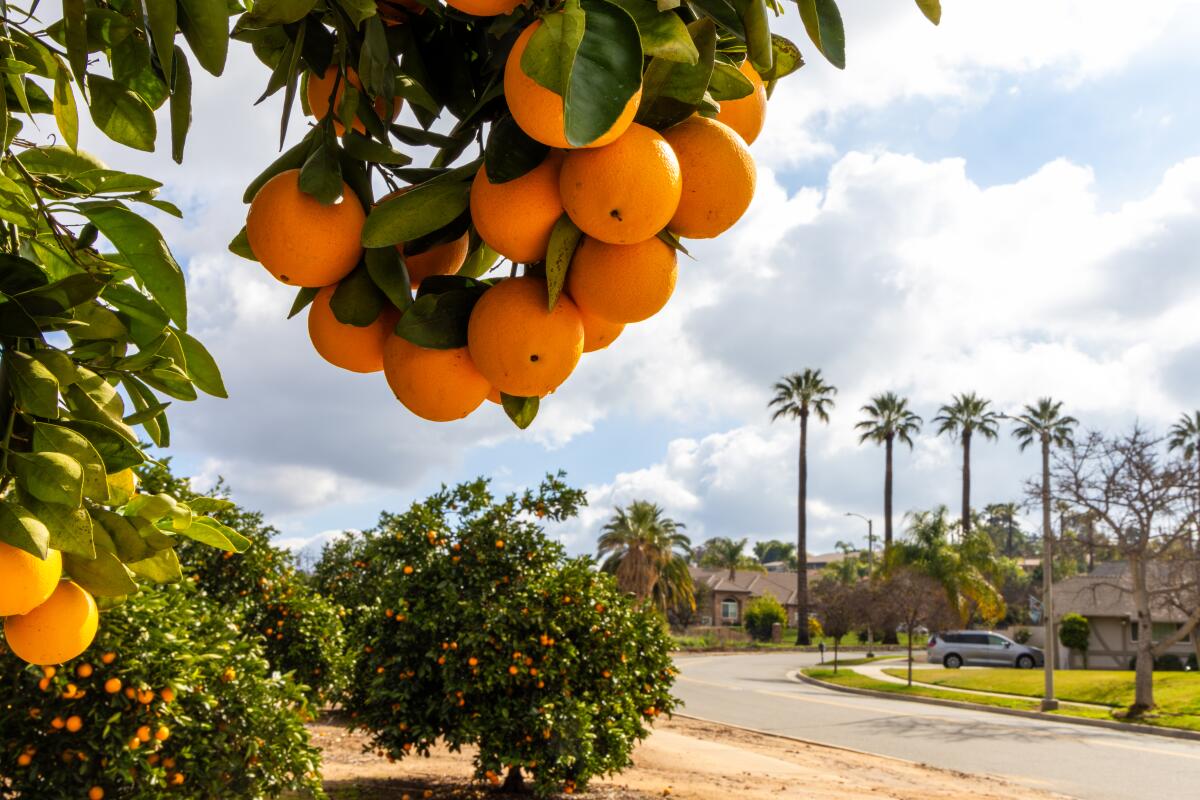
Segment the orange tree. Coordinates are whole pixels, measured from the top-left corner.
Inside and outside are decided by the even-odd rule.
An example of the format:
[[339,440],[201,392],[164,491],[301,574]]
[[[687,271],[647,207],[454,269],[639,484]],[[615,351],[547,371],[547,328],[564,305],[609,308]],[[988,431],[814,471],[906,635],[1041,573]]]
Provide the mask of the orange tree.
[[637,605],[588,559],[572,559],[539,528],[538,513],[557,520],[574,513],[582,497],[551,476],[538,491],[495,500],[482,481],[444,490],[400,515],[387,515],[378,529],[331,546],[317,573],[357,604],[353,638],[359,652],[347,706],[357,726],[371,733],[371,746],[397,758],[426,753],[440,739],[453,748],[477,744],[476,778],[506,784],[509,789],[523,786],[527,774],[539,794],[582,789],[591,777],[627,768],[634,743],[648,734],[647,724],[677,706],[670,692],[674,677],[663,620],[649,606]]
[[0,646],[0,798],[122,798],[144,800],[173,797],[207,800],[218,797],[270,798],[295,789],[319,797],[319,754],[310,744],[303,722],[304,695],[293,682],[274,673],[258,643],[230,623],[225,609],[184,583],[146,590],[108,612],[92,652],[54,668],[27,667]]

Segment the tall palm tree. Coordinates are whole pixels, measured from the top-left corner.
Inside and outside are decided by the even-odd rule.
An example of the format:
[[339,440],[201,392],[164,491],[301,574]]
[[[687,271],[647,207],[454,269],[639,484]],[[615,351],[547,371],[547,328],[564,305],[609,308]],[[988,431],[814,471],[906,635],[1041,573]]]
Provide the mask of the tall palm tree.
[[1055,708],[1053,672],[1056,658],[1052,592],[1053,576],[1053,540],[1051,517],[1050,453],[1052,447],[1064,447],[1071,444],[1078,420],[1062,413],[1062,403],[1047,397],[1039,399],[1035,405],[1026,405],[1021,413],[1011,416],[1016,425],[1012,432],[1022,452],[1036,442],[1041,445],[1042,465],[1042,479],[1041,494],[1043,525],[1043,614],[1045,629],[1045,686],[1042,706],[1045,711]]
[[972,393],[960,394],[952,398],[952,402],[941,407],[933,422],[938,424],[937,434],[948,434],[951,440],[958,439],[961,443],[963,454],[962,477],[962,531],[964,538],[970,533],[971,522],[970,499],[971,478],[970,465],[971,444],[973,435],[977,433],[986,439],[994,441],[998,435],[999,414],[989,408],[991,402]]
[[[1189,414],[1182,414],[1168,432],[1168,446],[1171,451],[1179,450],[1185,460],[1200,459],[1200,409]],[[1200,496],[1196,502],[1194,513],[1200,513]]]
[[872,398],[871,402],[860,409],[868,416],[855,425],[861,431],[860,442],[871,441],[885,446],[886,459],[884,493],[885,553],[891,547],[893,539],[893,463],[894,443],[898,441],[913,448],[913,438],[920,430],[923,419],[908,409],[908,400],[889,391]]
[[728,569],[730,581],[735,579],[737,569],[759,571],[764,571],[762,565],[744,552],[748,542],[746,537],[736,541],[725,537],[715,537],[705,542],[704,565],[720,569]]
[[616,508],[613,517],[606,523],[598,540],[598,552],[601,557],[607,556],[602,564],[602,570],[615,574],[620,588],[635,595],[640,600],[651,600],[661,611],[678,604],[694,605],[693,585],[686,561],[690,551],[690,539],[680,531],[686,526],[664,515],[663,509],[647,501],[634,501],[626,508]]
[[807,570],[807,437],[809,416],[814,414],[819,421],[827,423],[837,389],[824,381],[819,369],[806,368],[802,372],[788,375],[774,385],[775,394],[769,404],[773,409],[772,422],[782,418],[799,420],[799,460],[797,527],[797,596],[798,610],[797,645],[809,645],[810,637],[807,624],[809,604]]

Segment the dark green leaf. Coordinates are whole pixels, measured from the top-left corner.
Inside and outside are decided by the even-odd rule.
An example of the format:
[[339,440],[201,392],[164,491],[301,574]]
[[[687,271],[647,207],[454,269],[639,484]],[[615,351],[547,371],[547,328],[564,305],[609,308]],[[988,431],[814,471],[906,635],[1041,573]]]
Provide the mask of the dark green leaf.
[[382,247],[413,240],[437,230],[450,223],[467,208],[470,184],[465,182],[431,181],[414,187],[406,193],[380,203],[373,208],[368,216],[362,232],[362,244],[369,248]]
[[263,28],[295,22],[303,18],[316,4],[316,0],[257,0],[250,11],[240,16],[235,27],[235,31]]
[[153,64],[149,45],[139,37],[129,37],[118,46],[111,49],[112,78],[138,95],[153,109],[157,110],[168,98],[170,91],[157,68]]
[[560,293],[564,285],[571,260],[583,234],[565,212],[556,223],[550,235],[545,268],[548,290],[548,307],[551,311],[556,304]]
[[50,534],[46,525],[23,506],[16,502],[15,496],[0,499],[0,540],[45,560],[48,553]]
[[772,34],[772,43],[774,50],[774,65],[770,72],[761,74],[761,78],[767,82],[775,81],[796,71],[805,65],[799,48],[791,40],[776,34]]
[[409,164],[412,160],[410,156],[395,150],[386,144],[368,138],[354,131],[350,131],[343,139],[343,145],[347,154],[359,160],[372,163],[397,165],[401,166]]
[[691,0],[691,4],[704,15],[711,18],[724,29],[722,35],[726,33],[744,41],[746,36],[741,20],[730,0]]
[[748,78],[736,67],[721,61],[717,61],[714,66],[708,90],[712,98],[718,101],[723,101],[739,99],[750,95],[754,90],[754,86]]
[[46,526],[50,533],[49,546],[66,554],[72,554],[86,558],[95,558],[95,553],[91,520],[86,510],[81,507],[72,508],[59,504],[42,502],[22,492],[19,501]]
[[175,50],[174,42],[178,18],[176,0],[143,0],[150,33],[164,74],[168,82],[172,82],[173,70],[173,55],[178,55],[179,51]]
[[519,397],[501,393],[502,406],[509,417],[521,430],[527,429],[538,413],[541,400],[537,397]]
[[521,58],[521,70],[537,83],[555,94],[564,95],[584,32],[585,19],[578,1],[566,4],[563,12],[544,16],[541,25],[531,37]]
[[442,148],[454,145],[458,140],[453,136],[449,136],[415,127],[398,124],[391,124],[388,130],[403,143],[415,146],[432,146]]
[[664,129],[683,120],[695,112],[702,102],[712,77],[717,39],[716,27],[712,19],[705,18],[691,23],[688,28],[699,53],[697,64],[689,65],[658,58],[651,59],[644,78],[643,95],[636,118],[639,123],[660,130]]
[[[306,25],[300,27],[292,46],[291,52],[287,54],[287,77],[284,102],[281,117],[279,146],[282,150],[285,140],[292,109],[300,81],[300,75],[302,71],[299,67],[300,60],[307,32],[310,28]],[[286,59],[281,59],[281,63]]]
[[229,14],[226,4],[217,0],[179,0],[179,26],[198,61],[205,70],[216,76],[220,75],[223,71],[227,57],[229,32],[228,18]]
[[126,89],[120,84],[101,75],[91,74],[88,78],[88,85],[91,92],[90,112],[95,125],[112,140],[138,150],[153,151],[156,137],[156,124],[152,109],[140,96]]
[[520,177],[540,165],[544,160],[549,150],[548,146],[529,137],[520,127],[511,115],[505,115],[492,124],[485,151],[485,164],[488,180],[494,183],[503,183]]
[[58,128],[61,133],[66,144],[73,150],[77,148],[78,138],[78,113],[68,75],[65,69],[60,69],[55,76],[53,96],[54,114]]
[[243,226],[237,235],[230,243],[228,247],[229,251],[243,258],[257,262],[257,258],[254,254],[249,244],[245,226]]
[[105,465],[101,457],[94,447],[82,434],[65,427],[44,423],[37,423],[34,428],[33,446],[37,452],[56,452],[66,455],[78,462],[83,470],[82,490],[85,497],[97,502],[107,503],[109,496]]
[[390,97],[394,96],[393,61],[389,48],[384,22],[378,15],[366,20],[363,29],[363,39],[358,66],[358,74],[367,93],[374,97]]
[[55,418],[59,415],[58,406],[59,382],[48,368],[27,354],[12,349],[3,356],[17,407],[26,413],[45,418]]
[[749,61],[760,74],[770,72],[773,68],[774,54],[769,24],[767,4],[766,0],[734,0],[735,8],[743,24]]
[[453,349],[467,345],[467,327],[471,311],[482,293],[476,289],[457,289],[439,294],[428,294],[418,298],[404,313],[394,330],[396,334],[419,346],[435,349]]
[[145,458],[133,439],[120,434],[107,425],[85,420],[66,420],[60,424],[84,435],[92,444],[103,459],[107,472],[111,474],[144,463]]
[[311,152],[301,169],[299,180],[299,188],[325,205],[332,204],[342,197],[344,185],[338,154],[338,145],[331,126],[321,126],[324,133],[313,140]]
[[480,241],[470,253],[457,274],[466,277],[478,278],[488,272],[499,258],[499,254],[485,243]]
[[842,19],[835,0],[796,0],[804,26],[810,38],[827,60],[839,69],[845,69],[845,37]]
[[13,295],[48,284],[48,280],[42,269],[31,261],[22,257],[5,253],[0,253],[0,291],[6,294]]
[[396,247],[386,246],[381,248],[368,248],[365,253],[365,262],[367,270],[374,284],[385,294],[392,305],[401,310],[408,308],[412,303],[412,290],[407,270]]
[[672,247],[675,251],[680,252],[689,257],[691,257],[690,253],[677,236],[665,228],[656,235],[660,240]]
[[175,86],[170,98],[170,110],[172,157],[176,163],[182,163],[185,144],[192,117],[191,101],[192,95],[192,82],[189,63],[182,48],[176,47],[174,51],[175,57]]
[[382,311],[387,301],[386,297],[374,283],[366,266],[361,264],[338,284],[330,300],[330,307],[336,319],[343,324],[364,327],[373,323]]
[[20,487],[31,496],[46,503],[54,503],[73,508],[81,505],[83,494],[83,467],[77,460],[59,452],[35,452],[31,453],[9,453],[9,461]]
[[942,10],[940,0],[915,0],[918,6],[927,19],[935,25],[940,23]]
[[658,7],[647,0],[610,0],[629,13],[636,23],[645,55],[649,57],[657,57],[688,64],[696,64],[699,55],[685,24],[678,14],[668,11],[660,11]]
[[610,129],[621,115],[629,101],[642,86],[643,53],[636,23],[627,12],[606,0],[581,0],[586,19],[583,37],[579,44],[564,95],[564,127],[567,141],[574,146],[584,146],[594,141]]
[[319,128],[315,130],[298,143],[283,153],[248,185],[243,195],[243,203],[250,203],[261,187],[272,178],[283,172],[302,167],[309,154],[312,137],[320,135]]
[[189,334],[179,330],[176,334],[179,340],[186,358],[186,369],[189,376],[198,388],[210,395],[215,397],[224,398],[228,396],[218,367],[214,359],[201,342]]
[[304,287],[299,289],[292,306],[287,317],[289,320],[298,314],[314,300],[319,291],[318,287]]
[[343,9],[350,18],[352,23],[355,27],[359,26],[363,21],[377,14],[377,5],[375,0],[336,0],[337,4]]

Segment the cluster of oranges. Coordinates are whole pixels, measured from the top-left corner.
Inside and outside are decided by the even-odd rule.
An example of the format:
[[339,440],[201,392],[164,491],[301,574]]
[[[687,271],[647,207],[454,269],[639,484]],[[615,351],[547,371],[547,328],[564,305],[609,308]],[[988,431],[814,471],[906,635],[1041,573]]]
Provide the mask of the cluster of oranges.
[[0,541],[0,617],[4,617],[4,636],[10,650],[18,657],[31,664],[40,665],[59,664],[79,656],[91,645],[98,628],[98,608],[92,595],[71,580],[62,580],[62,553],[50,548],[45,560]]
[[[503,76],[504,93],[511,116],[528,137],[550,148],[541,163],[516,179],[495,183],[481,166],[469,190],[471,225],[485,245],[514,263],[527,265],[525,274],[490,282],[470,312],[465,346],[443,349],[424,348],[394,333],[402,311],[388,306],[367,326],[339,322],[330,303],[339,284],[360,264],[364,253],[360,238],[368,213],[348,184],[337,202],[325,206],[300,189],[300,169],[278,173],[261,187],[250,204],[245,236],[256,259],[282,283],[318,289],[308,314],[309,335],[318,354],[334,365],[359,373],[383,371],[394,394],[411,412],[431,421],[449,421],[466,417],[488,399],[545,397],[569,377],[583,354],[609,346],[628,324],[644,320],[661,310],[674,292],[677,277],[676,246],[678,238],[713,238],[728,230],[748,208],[755,189],[756,170],[748,149],[762,128],[767,100],[763,81],[747,60],[740,68],[754,88],[748,97],[722,103],[716,118],[695,115],[660,132],[634,122],[642,95],[639,89],[607,132],[585,147],[570,147],[564,131],[564,97],[541,86],[522,69],[522,54],[543,22],[537,19],[523,30],[509,54]],[[413,289],[432,276],[457,274],[468,256],[469,233],[404,258]],[[562,290],[553,306],[544,270],[552,232],[565,215],[582,234],[570,262]],[[342,85],[362,88],[356,73],[332,66],[323,76],[308,75],[308,106],[318,121],[340,106]],[[451,8],[480,17],[507,14],[521,4],[519,0],[447,0]],[[386,22],[397,25],[421,6],[395,0],[378,4]],[[376,97],[372,102],[381,119],[396,118],[401,101]],[[337,133],[364,128],[358,117],[334,122]]]

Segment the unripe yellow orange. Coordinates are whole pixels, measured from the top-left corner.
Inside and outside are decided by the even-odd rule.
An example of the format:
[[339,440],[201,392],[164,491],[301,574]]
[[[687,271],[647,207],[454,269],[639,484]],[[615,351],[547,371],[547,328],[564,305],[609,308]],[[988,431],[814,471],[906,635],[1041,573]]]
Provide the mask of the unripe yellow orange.
[[0,617],[28,613],[48,599],[61,579],[62,571],[62,556],[58,550],[50,550],[45,560],[0,541]]

